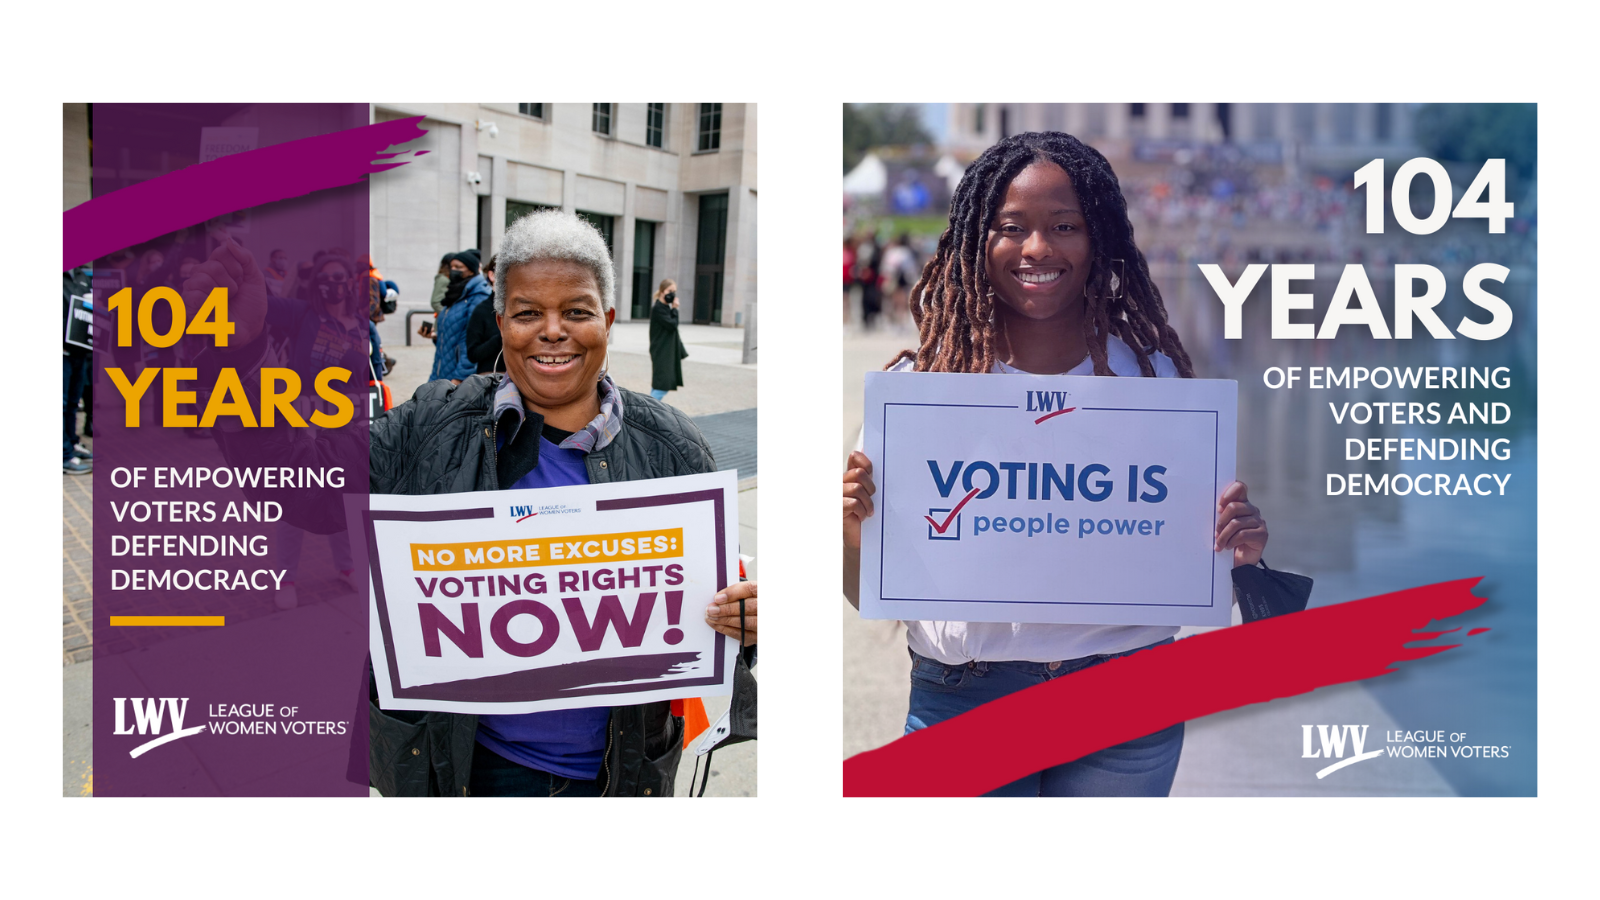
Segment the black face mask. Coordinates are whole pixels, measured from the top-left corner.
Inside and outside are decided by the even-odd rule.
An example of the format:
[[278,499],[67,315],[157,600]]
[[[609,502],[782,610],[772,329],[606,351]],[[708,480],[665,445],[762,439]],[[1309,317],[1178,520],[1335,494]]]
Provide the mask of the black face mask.
[[452,279],[441,299],[441,304],[446,307],[450,306],[458,301],[464,289],[465,283],[464,279],[458,275],[453,274]]
[[466,273],[458,270],[452,270],[449,275],[449,279],[452,284],[460,283],[465,281],[467,276]]
[[355,283],[350,281],[336,281],[326,276],[319,276],[314,283],[314,289],[315,295],[325,307],[338,307],[348,303],[355,295]]

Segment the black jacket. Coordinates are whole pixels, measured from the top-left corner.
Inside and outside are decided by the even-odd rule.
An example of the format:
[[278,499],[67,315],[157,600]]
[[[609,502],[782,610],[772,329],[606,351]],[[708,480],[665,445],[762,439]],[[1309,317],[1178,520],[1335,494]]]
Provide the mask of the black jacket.
[[650,354],[652,362],[652,390],[672,391],[684,385],[681,360],[689,355],[679,336],[679,311],[667,303],[654,299],[651,306],[650,327]]
[[[408,401],[373,423],[371,434],[371,493],[422,495],[499,489],[491,413],[497,376],[474,375],[456,386],[444,380],[427,383]],[[369,705],[371,782],[384,796],[467,795],[477,724],[476,715],[381,710],[374,701]],[[613,441],[585,458],[591,483],[617,482],[715,471],[712,455],[702,436],[684,414],[645,395],[623,390],[624,426]],[[668,701],[613,708],[600,778],[605,796],[671,796],[682,747],[683,719],[670,714]],[[530,413],[523,427],[542,428],[540,417]]]
[[466,351],[468,359],[475,363],[477,373],[504,372],[506,368],[502,356],[502,339],[495,317],[493,298],[479,303],[469,319],[466,334]]

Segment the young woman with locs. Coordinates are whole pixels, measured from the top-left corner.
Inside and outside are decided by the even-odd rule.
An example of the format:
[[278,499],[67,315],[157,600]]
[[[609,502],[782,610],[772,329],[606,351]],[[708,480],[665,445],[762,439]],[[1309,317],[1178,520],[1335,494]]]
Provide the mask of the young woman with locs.
[[[887,367],[889,371],[1060,374],[1135,377],[1193,377],[1194,372],[1137,245],[1118,181],[1103,155],[1067,134],[1030,133],[1010,137],[991,147],[966,171],[951,203],[950,222],[912,293],[912,312],[919,331],[919,347],[902,353]],[[913,662],[907,733],[961,714],[1000,696],[1174,639],[1177,627],[942,622],[905,622]],[[995,790],[993,796],[1167,795],[1170,791],[1182,746],[1183,724],[1030,775]],[[843,481],[844,591],[853,606],[859,603],[861,528],[874,511],[872,463],[859,449],[851,454]],[[1235,567],[1257,565],[1269,535],[1242,482],[1233,482],[1218,499],[1215,547],[1233,550]]]

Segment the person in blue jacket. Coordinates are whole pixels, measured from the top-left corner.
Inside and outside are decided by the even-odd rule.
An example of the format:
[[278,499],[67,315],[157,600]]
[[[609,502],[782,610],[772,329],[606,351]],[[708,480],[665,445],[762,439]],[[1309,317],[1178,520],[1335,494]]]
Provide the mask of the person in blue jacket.
[[480,262],[476,252],[469,250],[457,254],[450,263],[452,280],[460,278],[464,281],[458,299],[443,309],[438,315],[435,330],[435,358],[429,380],[448,380],[458,382],[476,373],[477,367],[466,353],[466,330],[472,314],[478,305],[492,296],[492,290],[487,280],[479,271]]

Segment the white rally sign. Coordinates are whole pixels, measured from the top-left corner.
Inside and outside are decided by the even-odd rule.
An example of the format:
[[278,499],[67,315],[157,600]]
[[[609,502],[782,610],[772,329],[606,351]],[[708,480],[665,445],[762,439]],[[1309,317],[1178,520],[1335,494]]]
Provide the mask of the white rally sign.
[[737,642],[713,631],[704,621],[704,610],[716,593],[738,577],[736,473],[728,472],[588,486],[417,496],[370,495],[369,509],[354,511],[371,566],[370,647],[382,708],[506,714],[730,694]]
[[864,449],[874,465],[876,511],[863,530],[860,612],[865,618],[1078,624],[1227,625],[1231,614],[1231,553],[1212,551],[1217,499],[1234,477],[1237,384],[1219,380],[971,374],[874,373],[867,375]]

